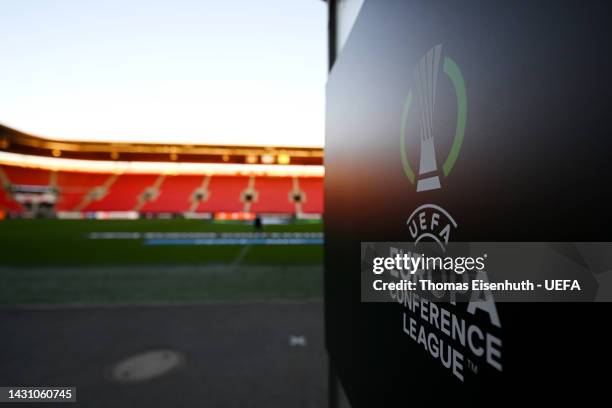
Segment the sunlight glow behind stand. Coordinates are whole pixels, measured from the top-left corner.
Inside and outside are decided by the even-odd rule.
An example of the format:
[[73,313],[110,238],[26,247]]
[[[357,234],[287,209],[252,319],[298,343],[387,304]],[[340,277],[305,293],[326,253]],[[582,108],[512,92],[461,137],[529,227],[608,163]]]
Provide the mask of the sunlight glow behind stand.
[[109,173],[172,174],[203,174],[226,175],[255,175],[280,176],[322,177],[324,173],[324,167],[319,165],[285,165],[214,163],[193,163],[159,162],[106,161],[54,158],[19,154],[0,151],[0,164],[57,171],[76,171],[98,173]]

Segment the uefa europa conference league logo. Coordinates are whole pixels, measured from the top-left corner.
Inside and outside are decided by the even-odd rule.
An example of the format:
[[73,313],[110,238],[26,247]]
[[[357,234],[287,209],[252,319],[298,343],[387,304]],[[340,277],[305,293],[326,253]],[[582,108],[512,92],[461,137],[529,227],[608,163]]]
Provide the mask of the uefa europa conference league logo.
[[[412,81],[403,109],[401,121],[400,147],[401,161],[406,178],[415,187],[418,194],[425,192],[443,189],[447,178],[453,169],[460,153],[465,133],[467,114],[467,96],[465,83],[459,66],[450,58],[442,55],[442,45],[436,45],[423,56],[414,70]],[[445,367],[458,379],[463,382],[467,373],[477,374],[484,365],[496,370],[502,372],[502,355],[501,324],[492,294],[488,291],[483,298],[464,302],[438,303],[413,291],[391,291],[391,298],[404,306],[403,317],[403,332]],[[420,206],[413,211],[407,221],[410,234],[415,243],[422,241],[434,241],[446,252],[452,231],[457,228],[457,224],[448,211],[433,203]],[[444,140],[452,135],[437,134],[433,115],[436,111],[436,92],[439,87],[452,85],[456,99],[456,122],[448,155],[442,161],[438,161],[435,140]],[[408,154],[414,146],[407,147],[406,139],[415,140],[417,136],[408,134],[409,126],[416,130],[417,124],[410,121],[418,121],[420,148],[420,159],[417,173],[409,160]],[[392,257],[402,251],[391,247]],[[478,277],[486,280],[486,274],[483,270]],[[477,319],[476,315],[489,318],[485,320]]]
[[[438,83],[442,45],[438,45],[433,48],[421,59],[414,72],[413,88],[409,90],[403,110],[401,126],[400,150],[402,163],[406,177],[414,185],[416,176],[406,156],[405,137],[408,116],[413,105],[417,105],[420,112],[420,159],[418,179],[416,188],[418,192],[437,189],[441,189],[441,184],[434,143],[433,117],[435,110],[436,91]],[[444,57],[442,67],[443,72],[447,75],[454,87],[457,103],[457,121],[451,150],[441,166],[444,178],[450,174],[459,155],[464,136],[467,114],[467,100],[465,84],[460,70],[456,63],[448,57]],[[413,103],[415,96],[417,101]]]
[[[408,93],[403,110],[401,122],[400,145],[401,160],[404,172],[410,183],[415,184],[417,192],[441,189],[445,181],[442,177],[447,178],[452,170],[459,155],[464,137],[467,114],[467,99],[465,83],[459,67],[451,58],[442,56],[442,45],[437,45],[426,53],[419,62],[414,70],[412,86]],[[436,91],[439,85],[447,85],[440,80],[440,67],[453,85],[456,97],[457,119],[450,150],[444,161],[439,164],[436,156],[435,139],[434,119],[436,104]],[[432,239],[440,244],[443,249],[449,241],[451,230],[458,225],[447,211],[434,204],[427,204],[417,208],[407,220],[412,238],[417,242],[424,238]],[[414,110],[418,112],[417,118],[420,132],[420,159],[417,175],[407,158],[406,137],[409,114]]]

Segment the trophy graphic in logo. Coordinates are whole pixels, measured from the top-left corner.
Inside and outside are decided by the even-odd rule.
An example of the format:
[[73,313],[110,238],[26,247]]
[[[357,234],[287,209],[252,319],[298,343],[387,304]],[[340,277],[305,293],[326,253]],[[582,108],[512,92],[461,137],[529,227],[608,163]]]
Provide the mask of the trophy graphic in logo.
[[441,45],[437,45],[429,51],[420,61],[416,68],[414,73],[418,103],[421,111],[420,131],[421,141],[419,176],[417,183],[417,192],[431,190],[440,188],[440,182],[437,173],[437,167],[433,131],[433,115],[435,107],[435,103],[436,87],[439,69],[439,62],[441,51]]
[[[404,172],[411,183],[416,183],[416,191],[420,192],[441,189],[441,177],[449,175],[459,154],[464,135],[467,113],[467,99],[465,85],[460,69],[454,61],[448,57],[442,58],[442,45],[436,45],[425,54],[414,69],[412,85],[405,102],[401,123],[400,146],[401,158]],[[434,119],[436,97],[440,68],[449,78],[454,87],[457,100],[457,121],[454,138],[449,154],[439,169],[436,157]],[[419,111],[418,117],[420,136],[420,162],[417,176],[411,166],[407,157],[406,146],[406,132],[409,113],[414,105]],[[415,98],[417,103],[412,104]]]

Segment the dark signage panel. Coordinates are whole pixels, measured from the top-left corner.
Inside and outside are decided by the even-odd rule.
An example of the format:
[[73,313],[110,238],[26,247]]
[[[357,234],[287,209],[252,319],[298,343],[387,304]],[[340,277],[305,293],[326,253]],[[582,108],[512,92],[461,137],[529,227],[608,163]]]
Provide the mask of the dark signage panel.
[[327,345],[331,361],[353,406],[375,407],[430,403],[498,403],[509,399],[563,401],[572,396],[589,401],[606,396],[612,359],[611,308],[610,303],[517,303],[455,304],[431,303],[421,299],[399,299],[394,303],[360,303],[360,250],[362,242],[414,241],[426,237],[437,242],[536,241],[557,242],[610,241],[612,122],[612,2],[600,1],[448,1],[366,1],[348,40],[331,71],[327,87],[326,170],[325,202],[326,272],[325,285]]

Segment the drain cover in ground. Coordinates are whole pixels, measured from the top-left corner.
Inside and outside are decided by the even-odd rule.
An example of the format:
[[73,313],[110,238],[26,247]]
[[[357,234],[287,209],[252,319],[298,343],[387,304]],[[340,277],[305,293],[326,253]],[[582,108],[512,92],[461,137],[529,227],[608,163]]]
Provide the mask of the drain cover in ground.
[[184,361],[184,357],[181,353],[170,350],[154,350],[132,356],[119,362],[112,367],[110,373],[112,379],[121,382],[128,382],[143,381],[158,377],[168,373],[180,366]]

